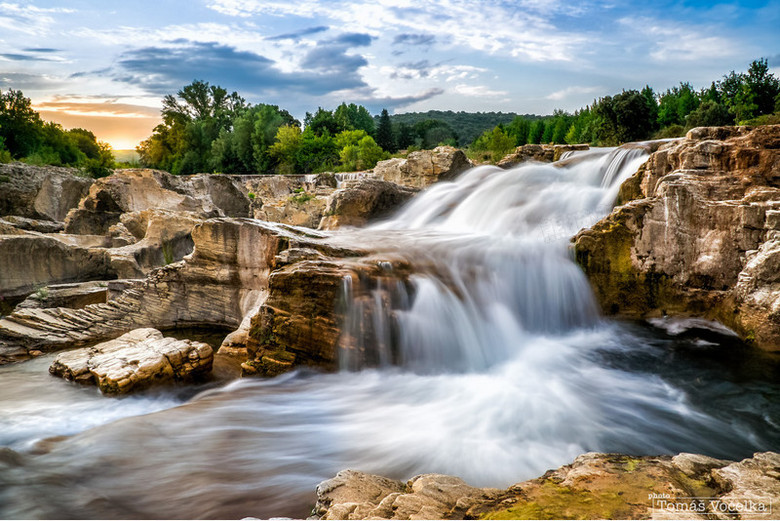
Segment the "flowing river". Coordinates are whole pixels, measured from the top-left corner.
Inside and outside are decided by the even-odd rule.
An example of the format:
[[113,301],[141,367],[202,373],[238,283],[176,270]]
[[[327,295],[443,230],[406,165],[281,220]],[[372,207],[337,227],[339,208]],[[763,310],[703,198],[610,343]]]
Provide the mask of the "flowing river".
[[313,506],[315,485],[346,467],[403,479],[425,471],[457,475],[474,485],[503,487],[539,475],[588,451],[621,452],[640,455],[694,452],[730,459],[744,458],[758,450],[780,450],[780,366],[776,358],[749,350],[726,328],[696,319],[659,319],[647,323],[601,319],[586,278],[572,260],[568,238],[609,212],[620,184],[647,158],[643,149],[621,149],[580,152],[555,165],[527,164],[506,171],[491,167],[475,167],[453,182],[436,184],[418,196],[390,220],[365,230],[334,232],[333,240],[369,245],[377,251],[394,253],[423,268],[405,286],[391,278],[376,289],[374,301],[353,301],[348,280],[344,280],[345,321],[340,372],[327,374],[302,369],[270,380],[250,379],[150,391],[126,398],[102,397],[97,391],[48,376],[47,369],[54,355],[0,368],[0,511],[0,518],[226,518],[286,516],[305,517]]

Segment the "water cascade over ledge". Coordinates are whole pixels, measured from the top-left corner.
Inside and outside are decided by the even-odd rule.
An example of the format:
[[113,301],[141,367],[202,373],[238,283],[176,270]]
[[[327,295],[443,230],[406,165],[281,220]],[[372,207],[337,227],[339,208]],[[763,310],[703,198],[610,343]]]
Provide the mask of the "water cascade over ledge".
[[44,374],[51,356],[0,368],[0,392],[12,398],[0,404],[0,445],[19,452],[18,459],[0,455],[0,517],[177,518],[305,517],[313,504],[315,484],[346,467],[402,479],[424,472],[454,474],[477,486],[502,486],[534,477],[587,451],[657,454],[687,451],[734,459],[779,446],[780,392],[775,367],[746,355],[734,336],[705,322],[660,320],[651,325],[601,319],[587,280],[572,259],[568,238],[610,211],[621,182],[634,173],[647,156],[640,146],[575,153],[555,164],[528,163],[506,171],[485,165],[423,191],[389,221],[364,229],[332,232],[334,243],[359,244],[412,268],[402,275],[388,262],[368,298],[353,298],[351,279],[343,279],[344,321],[340,343],[341,372],[327,374],[302,370],[272,379],[247,379],[189,394],[154,391],[127,398],[107,398]]

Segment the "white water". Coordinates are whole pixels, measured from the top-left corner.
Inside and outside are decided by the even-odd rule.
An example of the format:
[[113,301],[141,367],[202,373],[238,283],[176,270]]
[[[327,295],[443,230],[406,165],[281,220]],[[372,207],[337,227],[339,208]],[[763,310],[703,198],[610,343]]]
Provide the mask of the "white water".
[[[777,384],[731,382],[726,368],[678,355],[699,339],[682,326],[668,331],[693,337],[679,340],[652,329],[600,320],[587,280],[571,259],[568,237],[608,212],[621,181],[634,172],[644,159],[642,151],[619,149],[578,154],[559,165],[529,164],[505,171],[490,167],[474,168],[452,183],[439,183],[417,197],[393,219],[369,229],[340,233],[334,240],[371,245],[375,250],[402,257],[420,269],[406,284],[395,277],[390,263],[370,299],[351,300],[349,280],[344,283],[347,314],[342,354],[343,371],[335,374],[295,373],[270,380],[244,379],[187,400],[160,393],[121,401],[109,416],[97,398],[58,380],[50,382],[62,406],[51,409],[48,394],[34,399],[39,382],[7,377],[14,369],[0,368],[0,397],[24,403],[0,408],[0,435],[0,443],[22,450],[43,436],[86,431],[57,444],[50,453],[28,458],[24,465],[0,472],[0,517],[182,517],[305,516],[313,501],[314,485],[347,467],[404,479],[421,472],[455,473],[475,485],[503,486],[536,476],[589,450],[652,454],[690,451],[737,458],[778,443]],[[731,342],[707,329],[707,343]],[[36,429],[29,420],[45,416],[48,420]],[[182,406],[154,412],[172,401]]]

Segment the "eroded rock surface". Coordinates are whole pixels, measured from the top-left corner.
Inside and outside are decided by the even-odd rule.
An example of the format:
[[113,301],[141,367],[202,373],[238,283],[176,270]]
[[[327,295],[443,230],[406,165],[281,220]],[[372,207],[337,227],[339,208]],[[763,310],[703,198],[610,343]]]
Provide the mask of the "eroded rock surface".
[[72,350],[57,356],[50,368],[51,374],[84,384],[95,384],[104,394],[123,394],[149,387],[156,384],[178,381],[189,381],[210,373],[213,361],[213,349],[206,343],[164,337],[160,331],[147,328],[134,330],[111,341],[99,344],[93,347]]
[[[313,514],[321,519],[685,519],[773,519],[770,505],[776,505],[780,497],[780,454],[768,452],[757,454],[740,462],[731,462],[693,454],[653,457],[634,457],[617,454],[586,453],[570,464],[548,472],[539,478],[516,484],[504,490],[471,487],[458,478],[436,474],[416,476],[406,483],[350,470],[342,472],[317,486],[318,499]],[[745,509],[739,511],[741,505],[752,509],[747,516]]]
[[363,179],[333,193],[329,199],[324,212],[325,216],[319,225],[320,229],[333,229],[345,226],[364,226],[371,220],[381,219],[396,210],[414,196],[418,190],[393,183],[374,179]]
[[531,160],[543,162],[551,162],[560,160],[566,152],[589,150],[589,145],[585,144],[564,145],[532,144],[526,144],[517,147],[514,152],[507,155],[497,163],[497,166],[504,168],[510,168],[519,164],[525,161]]
[[406,159],[395,158],[379,162],[374,169],[374,178],[413,188],[424,188],[441,180],[450,180],[472,166],[463,151],[449,146],[441,146],[431,150],[423,150],[410,153]]
[[53,221],[63,221],[70,210],[76,207],[92,185],[94,180],[76,175],[77,169],[48,166],[35,166],[18,163],[0,164],[0,216],[17,216],[32,219],[39,219]]
[[127,169],[98,180],[91,186],[88,195],[80,202],[79,206],[67,215],[65,232],[75,234],[107,235],[110,227],[119,222],[122,214],[154,209],[195,214],[201,218],[228,216],[241,217],[250,217],[250,202],[239,180],[229,176],[212,175],[176,176],[160,171],[144,169]]
[[738,332],[747,341],[769,350],[780,350],[780,174],[780,126],[699,128],[691,130],[685,138],[665,144],[650,157],[645,165],[621,186],[617,208],[607,217],[575,238],[576,258],[587,274],[605,313],[629,316],[692,315],[717,320]]

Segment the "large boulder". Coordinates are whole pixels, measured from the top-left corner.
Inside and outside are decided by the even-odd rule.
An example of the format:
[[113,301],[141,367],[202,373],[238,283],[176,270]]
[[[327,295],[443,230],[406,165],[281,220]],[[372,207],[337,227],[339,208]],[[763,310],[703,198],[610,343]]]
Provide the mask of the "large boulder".
[[324,212],[324,216],[318,228],[328,230],[348,226],[363,226],[372,220],[380,219],[387,216],[409,200],[417,193],[417,189],[402,186],[391,182],[374,179],[364,179],[351,184],[346,188],[340,189],[334,192],[329,199]]
[[574,238],[576,258],[588,276],[605,313],[634,317],[673,315],[692,315],[717,320],[738,332],[744,340],[766,349],[780,350],[780,190],[780,125],[759,127],[700,128],[691,130],[684,139],[667,143],[654,153],[635,175],[621,185],[617,206],[610,215]]
[[578,457],[570,464],[548,472],[541,477],[514,485],[504,490],[471,487],[456,477],[434,474],[417,475],[406,483],[355,471],[342,471],[335,477],[320,484],[316,490],[318,498],[312,514],[319,519],[711,519],[734,519],[733,511],[739,513],[742,519],[773,519],[772,506],[780,500],[780,482],[777,471],[780,461],[780,454],[768,452],[757,454],[740,462],[731,462],[693,454],[653,457],[634,457],[618,454],[587,453]]
[[63,221],[70,210],[78,206],[79,202],[86,194],[94,180],[76,175],[78,170],[71,168],[26,165],[21,163],[0,164],[0,216],[16,216],[54,221]]
[[431,150],[423,150],[410,153],[406,159],[395,158],[378,162],[374,169],[375,178],[414,188],[425,188],[430,185],[441,180],[450,180],[471,167],[472,163],[467,158],[463,151],[449,146],[441,146]]
[[122,214],[153,209],[193,213],[202,218],[225,216],[250,217],[250,201],[239,179],[227,176],[201,174],[193,176],[174,176],[165,172],[145,169],[120,170],[110,176],[97,180],[77,208],[67,215],[65,232],[75,234],[106,235],[111,226],[119,222]]
[[209,374],[213,364],[213,349],[206,343],[164,337],[160,331],[147,328],[134,330],[114,340],[91,347],[69,351],[56,357],[50,368],[51,374],[84,384],[95,384],[104,394],[125,394],[158,384],[179,381],[190,381]]

